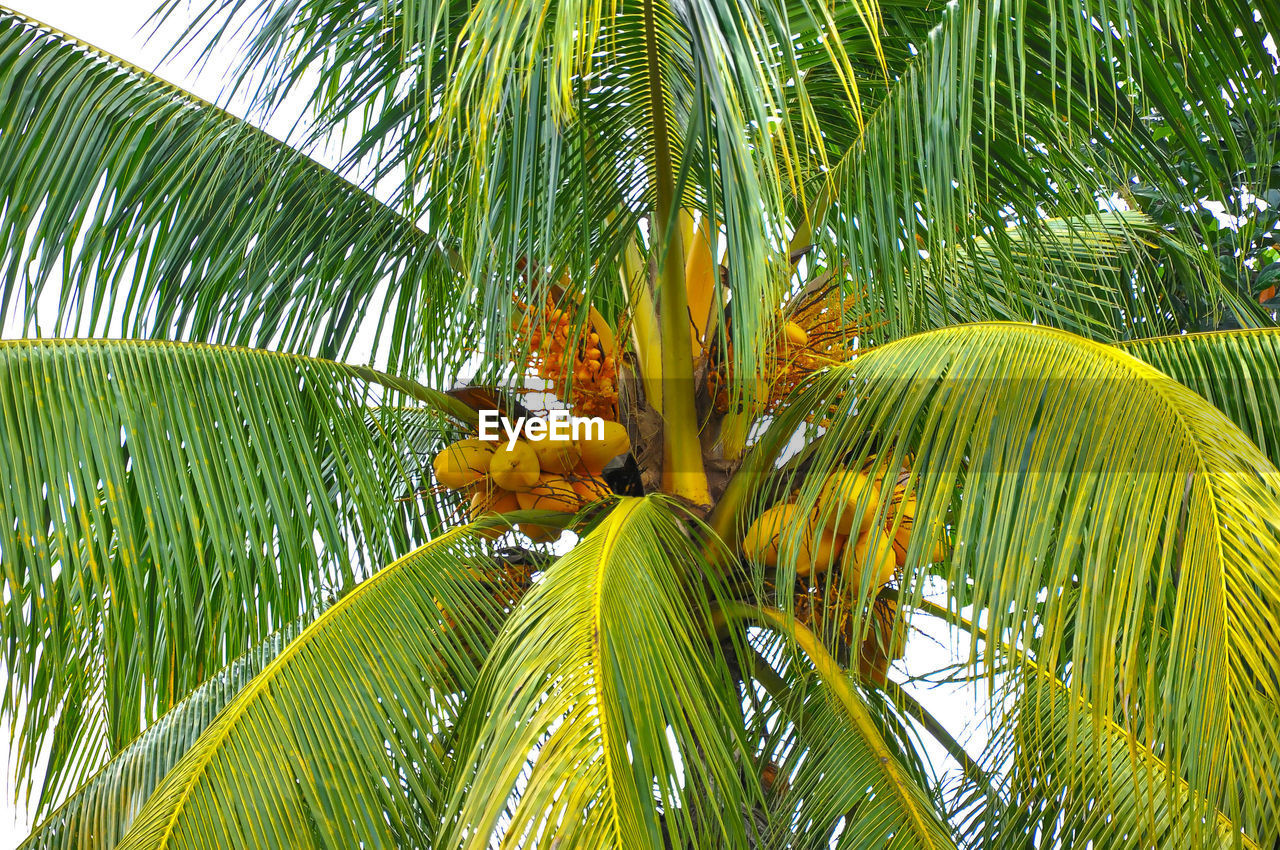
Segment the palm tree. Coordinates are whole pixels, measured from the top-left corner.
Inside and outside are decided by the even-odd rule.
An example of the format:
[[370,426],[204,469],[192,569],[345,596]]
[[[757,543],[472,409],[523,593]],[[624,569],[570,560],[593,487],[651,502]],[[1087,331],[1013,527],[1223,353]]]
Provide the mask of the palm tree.
[[[211,0],[174,49],[237,50],[241,65],[226,94],[259,124],[300,98],[307,107],[288,144],[140,69],[15,12],[0,11],[0,250],[5,321],[23,337],[0,343],[0,613],[14,772],[40,822],[23,847],[729,847],[1278,846],[1280,828],[1280,335],[1266,306],[1278,249],[1265,203],[1280,161],[1280,95],[1269,33],[1280,33],[1280,5],[1242,0],[1009,3],[996,0],[547,0]],[[480,411],[562,407],[620,422],[626,437],[563,446],[572,496],[495,499],[484,467],[451,482],[447,444],[473,435]],[[990,740],[972,753],[914,698],[895,660],[942,625],[954,657],[944,674],[988,695]],[[1222,231],[1212,202],[1248,217]]]

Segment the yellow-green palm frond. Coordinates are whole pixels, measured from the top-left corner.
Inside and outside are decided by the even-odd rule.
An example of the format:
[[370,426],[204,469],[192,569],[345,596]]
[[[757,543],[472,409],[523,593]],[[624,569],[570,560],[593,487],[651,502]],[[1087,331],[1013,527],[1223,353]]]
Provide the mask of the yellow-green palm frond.
[[[891,309],[918,310],[902,327],[935,328],[980,321],[1020,321],[1042,323],[1106,342],[1173,331],[1177,326],[1160,284],[1157,254],[1198,254],[1167,234],[1150,216],[1134,210],[1041,220],[1032,225],[1003,228],[998,235],[976,235],[942,265],[922,264],[909,284],[910,292],[892,301]],[[843,301],[852,315],[841,318],[836,326],[846,339],[856,338],[864,345],[894,337],[893,322],[857,311],[872,309],[864,298],[849,296]],[[725,433],[741,434],[751,430],[760,412],[754,409],[730,409],[726,415]],[[790,362],[792,376],[804,373]],[[773,363],[765,374],[777,373]]]
[[705,564],[681,519],[666,501],[651,498],[623,500],[604,521],[546,572],[508,618],[466,712],[459,749],[459,768],[442,846],[484,848],[497,834],[503,847],[616,848],[642,846],[708,847],[746,847],[745,811],[759,798],[758,784],[739,775],[745,761],[740,699],[715,638]]
[[422,547],[363,581],[311,624],[235,697],[164,779],[120,843],[121,850],[245,846],[299,846],[394,847],[431,845],[442,802],[446,802],[451,743],[462,697],[470,691],[504,613],[486,580],[493,563],[468,530],[462,527]]
[[930,784],[902,719],[895,715],[883,696],[863,690],[827,651],[814,633],[777,610],[738,606],[734,613],[765,626],[781,639],[778,653],[785,662],[756,672],[773,681],[769,719],[780,731],[765,756],[779,759],[768,767],[771,777],[771,828],[766,846],[779,848],[862,847],[925,848],[936,850],[956,847],[950,828],[929,791]]
[[25,777],[39,761],[46,734],[57,740],[34,799],[41,814],[181,697],[279,627],[318,605],[323,595],[407,551],[427,534],[419,502],[398,500],[421,480],[418,460],[401,456],[402,419],[382,418],[370,429],[371,405],[404,398],[376,382],[389,379],[370,370],[289,355],[187,344],[125,341],[32,340],[0,343],[0,562],[6,589],[0,613],[8,687],[3,712],[15,721],[18,776]]
[[1276,464],[1280,464],[1280,420],[1275,411],[1280,394],[1280,333],[1275,328],[1179,335],[1122,343],[1122,349],[1174,378],[1208,400],[1231,420]]
[[[1109,847],[1206,848],[1259,847],[1248,835],[1265,835],[1270,828],[1259,824],[1243,831],[1205,801],[1195,799],[1187,784],[1135,734],[1083,702],[1059,680],[1030,665],[1023,665],[1019,695],[1000,723],[1011,731],[996,738],[1000,745],[989,747],[988,759],[1008,772],[1003,781],[1007,801],[995,829],[1002,839],[986,846],[1019,846],[1021,835],[1033,834],[1063,847],[1105,843]],[[1259,753],[1259,761],[1274,770],[1275,753]],[[1274,807],[1262,812],[1267,819],[1275,816]]]
[[[1217,801],[1221,813],[1265,843],[1275,826],[1258,817],[1280,798],[1280,777],[1255,758],[1280,744],[1278,660],[1280,649],[1280,472],[1221,412],[1170,377],[1112,347],[1040,326],[992,324],[962,326],[915,336],[878,348],[819,376],[782,418],[792,424],[816,415],[827,425],[796,471],[860,468],[869,458],[914,501],[914,529],[895,581],[907,606],[920,599],[929,573],[945,579],[950,605],[980,611],[991,634],[1065,677],[1074,693],[1155,749],[1188,784],[1195,800]],[[853,638],[863,633],[862,607],[849,601],[864,598],[878,583],[845,553],[841,562],[815,579],[813,593],[854,615]],[[827,501],[785,533],[777,575],[759,574],[779,588],[780,604],[792,606],[796,559],[804,538],[838,522],[838,504]],[[862,501],[877,509],[867,534],[887,538],[897,523],[892,486]],[[795,482],[799,517],[815,510],[824,475],[818,472]],[[851,632],[837,610],[819,629],[828,645],[848,644]],[[1001,654],[993,648],[984,660],[994,670]],[[943,533],[950,546],[935,548]]]
[[308,616],[282,629],[203,683],[177,705],[148,727],[58,806],[57,810],[38,824],[20,846],[21,850],[110,850],[120,842],[135,818],[160,783],[229,702],[299,634],[312,617]]
[[[451,372],[440,363],[456,365],[466,303],[449,296],[457,281],[438,239],[338,174],[248,123],[118,58],[10,10],[0,10],[0,78],[6,92],[0,112],[0,261],[5,273],[0,308],[17,326],[46,335],[138,335],[280,348],[328,357],[343,357],[373,336],[379,362]],[[42,295],[59,308],[52,316],[36,307]]]

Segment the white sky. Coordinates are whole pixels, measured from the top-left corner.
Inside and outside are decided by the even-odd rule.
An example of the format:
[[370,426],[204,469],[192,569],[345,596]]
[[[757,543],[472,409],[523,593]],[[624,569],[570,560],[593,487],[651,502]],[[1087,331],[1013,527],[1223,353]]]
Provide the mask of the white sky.
[[[148,44],[141,30],[159,0],[3,0],[5,5],[112,53],[142,68],[154,70],[169,46],[162,38]],[[977,726],[982,720],[977,708],[986,702],[973,689],[948,687],[932,690],[912,689],[918,699],[962,740],[965,730],[975,732],[978,741],[985,737]],[[0,850],[12,850],[26,837],[30,827],[23,808],[16,805],[8,768],[9,732],[7,726],[0,726],[0,754],[4,755],[5,774],[0,781]],[[162,68],[161,76],[210,101],[218,101],[225,67],[212,62],[199,77],[189,71],[190,62],[181,59]],[[918,675],[941,666],[946,662],[950,643],[956,636],[943,631],[933,640],[919,635],[913,639],[907,662],[912,673]],[[281,120],[272,128],[279,135],[289,127],[289,121]]]

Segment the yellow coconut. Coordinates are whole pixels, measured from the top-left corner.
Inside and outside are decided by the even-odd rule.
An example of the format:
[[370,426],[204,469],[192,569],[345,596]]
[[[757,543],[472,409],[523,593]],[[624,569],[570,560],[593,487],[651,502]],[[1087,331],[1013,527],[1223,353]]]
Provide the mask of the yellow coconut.
[[473,438],[468,438],[453,443],[436,455],[433,462],[433,469],[440,484],[449,489],[459,489],[476,483],[484,479],[489,470],[491,460],[496,444]]
[[798,324],[792,321],[787,321],[784,326],[784,333],[788,342],[794,346],[801,347],[808,345],[809,340],[809,336],[805,329]]
[[874,521],[880,498],[880,485],[865,474],[848,470],[842,470],[834,473],[827,478],[819,495],[817,504],[820,511],[835,523],[834,531],[839,534],[850,536],[865,534]]
[[570,482],[583,504],[588,504],[605,499],[612,495],[612,491],[603,479],[588,472],[580,466],[568,477]]
[[845,542],[845,538],[828,532],[823,533],[815,539],[814,535],[807,535],[801,541],[800,548],[796,558],[796,574],[802,577],[806,577],[816,572],[820,573],[830,568],[838,558]]
[[767,509],[750,525],[744,537],[742,546],[744,554],[750,559],[771,566],[777,566],[778,551],[782,535],[792,528],[795,518],[799,516],[798,508],[791,504],[781,504]]
[[541,468],[544,472],[559,474],[571,472],[580,460],[581,452],[577,445],[570,439],[552,439],[549,435],[539,439],[529,441],[534,450]]
[[900,566],[905,564],[911,537],[911,529],[909,525],[904,524],[899,526],[894,535],[893,542],[893,548],[896,561]]
[[581,507],[581,501],[577,492],[569,481],[561,475],[546,474],[542,476],[530,490],[516,494],[520,508],[527,510],[545,510],[566,513],[574,513]]
[[495,484],[506,490],[519,493],[527,491],[537,483],[541,472],[536,453],[527,442],[518,441],[512,445],[502,444],[493,454],[489,469],[489,473]]
[[[483,517],[488,517],[513,512],[521,508],[515,495],[517,494],[495,487],[487,491],[479,490],[472,495],[469,506],[469,514],[472,521],[477,521]],[[493,529],[482,533],[483,538],[494,539],[504,533],[505,529],[496,525]]]
[[531,523],[526,522],[518,524],[519,530],[534,543],[554,542],[560,538],[562,530],[558,528],[547,527]]
[[[930,563],[938,563],[945,560],[949,552],[949,547],[941,523],[936,521],[931,525],[935,530],[930,536],[934,542],[920,554]],[[914,531],[914,517],[910,521],[904,520],[895,533],[894,540],[894,550],[899,566],[906,564],[907,550]]]
[[[610,460],[630,450],[630,441],[625,427],[619,423],[605,421],[603,425],[603,438],[595,439],[597,429],[589,425],[583,427],[582,439],[576,441],[580,452],[582,465],[592,473],[599,474]],[[592,438],[587,438],[588,432]]]
[[853,547],[853,567],[860,575],[863,570],[868,568],[872,570],[873,580],[871,586],[873,590],[891,580],[896,573],[897,563],[894,555],[892,539],[884,532],[860,536]]
[[902,658],[905,653],[905,635],[902,629],[894,629],[894,624],[897,617],[896,603],[891,600],[877,600],[872,613],[871,629],[859,648],[859,668],[861,676],[866,680],[873,681],[883,686],[887,680],[887,674],[892,661]]

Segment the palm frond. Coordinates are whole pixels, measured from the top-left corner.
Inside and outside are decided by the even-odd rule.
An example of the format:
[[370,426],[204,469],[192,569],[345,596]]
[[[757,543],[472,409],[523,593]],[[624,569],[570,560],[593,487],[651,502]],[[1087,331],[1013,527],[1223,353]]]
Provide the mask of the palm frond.
[[[462,253],[470,265],[469,278],[498,317],[488,328],[487,350],[504,351],[510,343],[511,285],[527,269],[534,302],[567,271],[575,289],[602,310],[624,304],[617,273],[624,249],[642,233],[650,244],[666,244],[654,221],[674,211],[656,208],[666,180],[680,203],[724,223],[732,285],[744,303],[781,302],[791,265],[779,261],[785,201],[803,182],[800,161],[823,155],[817,118],[806,92],[806,66],[825,60],[822,88],[830,84],[857,114],[858,60],[884,68],[876,3],[729,3],[629,0],[609,4],[549,1],[516,6],[496,0],[428,5],[388,2],[372,11],[357,3],[250,4],[242,0],[214,0],[190,30],[211,51],[231,30],[231,21],[253,21],[256,34],[246,55],[244,87],[260,91],[260,105],[270,110],[289,91],[308,90],[319,134],[352,119],[365,133],[352,155],[405,171],[397,179],[405,202],[466,236]],[[730,331],[745,372],[751,372],[775,316],[746,308],[732,325],[724,321],[724,303],[716,303],[716,324]],[[844,39],[870,50],[869,58],[851,56]],[[801,44],[791,37],[796,28],[812,34]]]
[[[565,270],[591,301],[621,308],[616,266],[653,202],[652,133],[659,116],[675,128],[673,156],[685,204],[722,221],[735,304],[731,323],[718,303],[716,326],[729,337],[742,374],[756,374],[792,270],[783,250],[796,230],[818,230],[813,263],[837,270],[873,314],[877,342],[937,326],[941,318],[1036,320],[1110,340],[1166,332],[1182,322],[1213,324],[1225,308],[1247,324],[1264,321],[1256,305],[1224,283],[1214,257],[1185,248],[1203,242],[1197,198],[1188,196],[1161,238],[1119,216],[1109,237],[1159,243],[1157,263],[1138,263],[1133,281],[1119,273],[1076,293],[1061,293],[1060,234],[1042,218],[1080,220],[1135,179],[1178,186],[1176,170],[1150,126],[1164,121],[1228,194],[1264,189],[1280,107],[1264,36],[1275,29],[1274,15],[1242,0],[1205,0],[1198,15],[1172,14],[1163,1],[1125,0],[1091,13],[1066,0],[1008,8],[991,0],[959,0],[944,7],[907,0],[882,3],[534,3],[513,14],[498,1],[429,4],[277,3],[213,0],[190,30],[211,51],[244,21],[255,30],[241,80],[268,110],[291,92],[307,91],[319,136],[352,122],[364,133],[349,164],[372,159],[383,176],[396,172],[403,201],[466,237],[471,280],[501,317],[489,330],[488,351],[505,350],[512,311],[509,289],[525,261],[548,286]],[[646,85],[658,81],[666,109],[655,110]],[[808,220],[821,197],[833,202],[821,222]],[[1162,56],[1181,56],[1180,73],[1166,74]],[[1248,150],[1235,140],[1239,127],[1250,126]]]
[[456,529],[376,573],[327,610],[239,693],[163,781],[119,845],[123,848],[266,846],[431,847],[439,809],[448,792],[444,783],[454,727],[462,699],[470,690],[509,601],[487,581],[493,564],[466,529]]
[[912,746],[902,718],[897,717],[882,695],[861,690],[835,661],[813,633],[778,610],[765,609],[754,616],[785,638],[793,656],[785,666],[785,691],[772,695],[778,727],[784,730],[768,755],[776,755],[772,833],[767,846],[803,848],[880,846],[904,848],[955,848],[950,828],[937,807],[918,755]]
[[[544,275],[535,299],[566,269],[574,287],[593,303],[620,303],[614,270],[627,241],[646,223],[649,245],[682,252],[677,233],[657,233],[663,222],[678,220],[671,203],[705,209],[725,226],[733,287],[747,300],[779,301],[786,279],[769,261],[767,211],[781,211],[781,177],[771,154],[776,140],[766,133],[780,86],[776,73],[757,62],[771,33],[747,4],[694,3],[675,5],[659,0],[630,0],[612,5],[547,2],[514,17],[498,2],[475,3],[466,25],[467,45],[458,50],[443,111],[424,136],[429,152],[422,166],[470,189],[452,205],[467,239],[473,279],[491,282],[484,300],[508,313],[506,282],[526,257]],[[746,313],[733,328],[739,358],[750,365],[773,316]],[[717,298],[714,321],[723,326],[724,304]],[[489,342],[498,349],[507,341],[499,337]]]
[[[903,492],[887,486],[872,499],[877,511],[869,535],[892,535],[897,512],[889,504],[903,495],[916,499],[913,530],[899,577],[899,597],[909,606],[918,602],[930,572],[946,579],[950,606],[973,606],[1002,643],[1030,652],[1047,669],[1066,677],[1073,693],[1152,745],[1191,789],[1192,801],[1207,801],[1265,846],[1277,826],[1261,817],[1280,797],[1280,778],[1254,758],[1280,742],[1280,721],[1274,708],[1280,695],[1280,579],[1272,567],[1280,558],[1280,472],[1222,413],[1179,383],[1117,349],[1045,327],[992,324],[963,326],[905,338],[819,376],[780,421],[798,427],[808,417],[826,423],[819,439],[789,474],[861,466],[870,457]],[[872,589],[871,572],[846,558],[843,565],[815,578],[812,596],[832,602],[819,630],[828,646],[846,646],[868,627],[861,603]],[[777,576],[760,573],[760,583],[790,589],[801,540],[833,524],[840,507],[827,501],[810,521],[785,531]],[[761,501],[798,486],[799,516],[815,509],[824,475],[811,475],[762,488]],[[942,556],[931,553],[943,532],[951,546]],[[999,668],[1000,651],[988,649],[987,670]],[[792,593],[784,592],[779,604],[792,606]]]
[[[0,108],[0,252],[5,282],[0,305],[6,315],[43,335],[110,335],[151,336],[280,348],[329,357],[346,356],[361,332],[383,362],[411,367],[425,365],[439,376],[458,366],[466,305],[455,296],[456,279],[439,242],[362,190],[258,129],[131,65],[17,13],[0,9],[0,85],[6,93]],[[58,308],[51,314],[39,304],[44,294]]]
[[651,498],[623,500],[603,522],[551,567],[521,602],[503,628],[465,715],[452,801],[440,846],[488,847],[492,835],[502,835],[503,846],[614,847],[745,847],[744,811],[759,797],[759,785],[738,775],[746,747],[741,739],[741,706],[714,636],[705,564],[684,525],[666,502]]
[[975,847],[1026,847],[1026,837],[1034,835],[1042,845],[1173,848],[1255,848],[1259,846],[1220,813],[1194,799],[1187,785],[1138,736],[1081,701],[1064,683],[1029,662],[1023,664],[1016,698],[1000,722],[983,758],[1002,773],[1005,799],[966,826]]
[[413,492],[422,470],[398,445],[399,420],[388,418],[368,428],[369,405],[403,398],[377,385],[378,373],[295,356],[188,344],[122,341],[33,340],[0,342],[0,565],[8,587],[0,612],[8,680],[3,711],[16,721],[15,763],[20,777],[31,776],[47,731],[55,737],[36,802],[38,812],[47,808],[193,688],[276,629],[318,605],[323,595],[411,548],[426,535],[418,501],[397,500]]
[[54,850],[58,848],[81,850],[110,850],[118,844],[154,790],[221,711],[305,627],[308,617],[282,629],[210,678],[135,739],[73,793],[19,845],[19,850]]
[[[1214,258],[1179,249],[1159,275],[1146,273],[1111,296],[1124,308],[1099,318],[1094,307],[1066,296],[1041,302],[1035,317],[1018,312],[1054,284],[1041,259],[1053,241],[1041,222],[1047,216],[1066,220],[1096,213],[1101,202],[1139,178],[1174,187],[1183,185],[1143,122],[1173,114],[1197,149],[1210,146],[1226,185],[1267,186],[1270,158],[1241,153],[1226,142],[1240,122],[1256,124],[1260,151],[1275,149],[1264,128],[1275,127],[1280,103],[1274,92],[1274,62],[1263,43],[1267,32],[1248,2],[1206,2],[1194,20],[1169,13],[1164,2],[1122,2],[1092,11],[1070,2],[1022,4],[1011,14],[1006,5],[985,0],[955,0],[868,120],[864,131],[818,182],[834,185],[827,239],[818,242],[832,266],[847,262],[855,292],[864,292],[880,342],[939,326],[928,280],[951,278],[949,292],[957,310],[972,319],[1032,318],[1108,340],[1163,332],[1174,276],[1208,312],[1178,319],[1212,324],[1225,306],[1243,323],[1258,324],[1265,318],[1255,304],[1223,283]],[[1177,245],[1203,244],[1203,217],[1196,217],[1197,197],[1172,213]],[[1183,72],[1170,74],[1159,64],[1165,54],[1186,54]],[[999,275],[971,274],[986,265]],[[1005,231],[1016,224],[1018,240]]]
[[1153,338],[1122,344],[1122,349],[1177,380],[1211,402],[1250,438],[1275,464],[1280,465],[1280,419],[1274,414],[1280,399],[1280,333],[1272,328],[1244,331],[1228,331]]
[[[1044,219],[1033,226],[1010,227],[996,239],[978,235],[942,274],[936,267],[925,267],[921,278],[929,328],[991,319],[1047,323],[1083,335],[1109,340],[1130,333],[1145,334],[1177,330],[1177,317],[1170,311],[1157,286],[1157,262],[1161,252],[1189,256],[1197,253],[1170,237],[1154,220],[1139,211],[1107,212],[1065,219]],[[1028,276],[1014,287],[1005,282],[1015,268]]]

